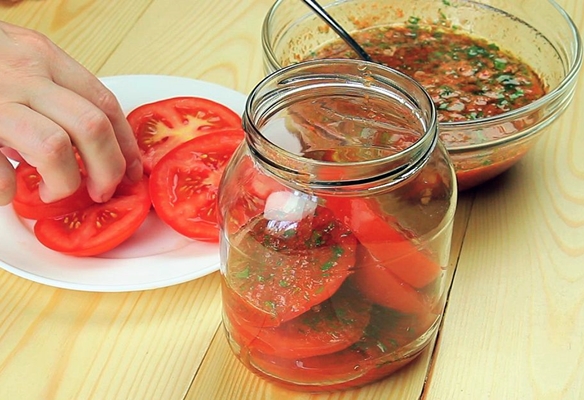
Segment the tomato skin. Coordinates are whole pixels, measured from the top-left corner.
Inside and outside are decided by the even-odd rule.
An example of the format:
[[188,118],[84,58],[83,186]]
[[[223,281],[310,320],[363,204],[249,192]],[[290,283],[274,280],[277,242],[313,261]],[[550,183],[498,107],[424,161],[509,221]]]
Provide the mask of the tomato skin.
[[363,357],[353,352],[347,350],[337,353],[297,360],[280,358],[265,354],[255,349],[250,353],[249,362],[252,371],[268,380],[272,381],[280,386],[296,391],[318,392],[329,391],[337,391],[361,387],[384,378],[413,361],[417,355],[401,360],[373,366],[370,361],[363,365]]
[[86,181],[82,170],[82,179],[80,187],[71,195],[65,198],[50,203],[46,203],[41,200],[39,192],[39,185],[42,179],[36,168],[22,160],[16,168],[16,193],[12,205],[17,215],[23,218],[32,219],[50,218],[64,215],[84,208],[94,203],[87,190]]
[[78,211],[60,217],[39,219],[34,226],[34,233],[38,240],[45,246],[55,251],[74,256],[94,256],[113,249],[131,236],[139,227],[146,218],[150,210],[151,204],[148,189],[148,180],[146,175],[140,182],[133,184],[121,182],[110,201],[103,203],[97,203]]
[[153,205],[160,219],[179,233],[189,238],[204,241],[218,242],[219,236],[219,230],[217,216],[217,196],[219,184],[224,170],[231,157],[244,138],[244,132],[240,127],[231,129],[217,130],[202,136],[197,137],[181,144],[165,155],[156,165],[150,174],[150,193]]
[[212,100],[196,97],[174,97],[139,106],[128,114],[127,118],[137,139],[142,155],[145,173],[149,174],[156,163],[167,153],[183,142],[219,129],[234,128],[241,128],[241,119],[239,115],[227,107]]

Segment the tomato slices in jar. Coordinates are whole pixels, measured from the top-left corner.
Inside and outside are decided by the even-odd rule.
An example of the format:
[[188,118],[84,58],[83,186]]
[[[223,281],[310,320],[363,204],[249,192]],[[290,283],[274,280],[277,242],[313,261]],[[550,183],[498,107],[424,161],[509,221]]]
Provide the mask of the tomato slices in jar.
[[332,296],[352,272],[355,262],[356,239],[342,223],[336,219],[330,210],[316,205],[312,213],[298,220],[278,220],[265,218],[265,214],[258,216],[251,221],[231,239],[231,249],[226,260],[228,273],[225,279],[228,290],[224,296],[225,307],[231,307],[242,323],[262,327],[275,327],[304,313]]
[[397,352],[419,338],[438,319],[437,315],[423,319],[400,313],[384,307],[374,305],[370,310],[369,324],[363,329],[361,337],[350,346],[338,352],[302,358],[285,358],[264,352],[260,347],[249,346],[249,356],[241,358],[254,370],[270,379],[275,380],[280,384],[296,390],[339,390],[363,385],[381,379],[412,361],[420,353],[410,353],[405,357]]
[[355,297],[355,288],[350,284],[344,283],[335,294],[321,303],[314,306],[299,316],[283,323],[276,327],[258,327],[250,325],[241,320],[237,312],[231,312],[232,308],[226,308],[226,313],[233,335],[237,336],[238,343],[246,347],[250,346],[266,354],[286,358],[303,358],[332,353],[345,349],[360,339],[370,319],[371,303],[360,297]]
[[336,216],[348,226],[362,245],[366,248],[372,257],[387,268],[394,275],[404,282],[415,288],[422,288],[437,279],[442,273],[441,267],[424,251],[416,246],[398,227],[398,223],[394,217],[384,212],[375,201],[364,198],[352,198],[326,197],[326,204],[334,212]]

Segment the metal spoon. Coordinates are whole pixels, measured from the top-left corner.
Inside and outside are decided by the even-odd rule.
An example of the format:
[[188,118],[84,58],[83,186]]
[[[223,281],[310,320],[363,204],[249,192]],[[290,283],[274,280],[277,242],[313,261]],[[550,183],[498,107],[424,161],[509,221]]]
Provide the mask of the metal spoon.
[[369,55],[350,35],[342,26],[327,13],[323,7],[319,5],[316,1],[312,0],[301,0],[309,7],[323,20],[355,51],[360,58],[366,61],[373,61]]

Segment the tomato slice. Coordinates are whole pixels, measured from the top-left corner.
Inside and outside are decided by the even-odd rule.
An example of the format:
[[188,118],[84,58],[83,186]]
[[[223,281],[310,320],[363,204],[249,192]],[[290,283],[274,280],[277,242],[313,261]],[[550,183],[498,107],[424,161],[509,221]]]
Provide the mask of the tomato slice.
[[148,189],[148,180],[146,176],[142,181],[132,184],[121,182],[110,201],[103,203],[96,203],[86,208],[60,217],[39,219],[34,226],[34,232],[38,240],[48,248],[70,255],[79,256],[91,256],[103,253],[114,248],[130,237],[139,227],[146,218],[151,206]]
[[212,100],[196,97],[175,97],[139,106],[129,113],[127,117],[139,144],[142,154],[145,172],[149,174],[156,163],[167,153],[180,144],[194,138],[218,129],[241,128],[241,119],[239,115],[227,107]]
[[240,346],[253,347],[267,354],[288,358],[302,358],[337,352],[348,347],[360,339],[370,319],[371,304],[361,296],[355,295],[356,290],[353,286],[345,283],[333,296],[297,317],[284,323],[277,327],[260,328],[249,325],[239,319],[237,313],[232,313],[230,309],[225,309],[231,325],[233,334],[240,337]]
[[39,193],[39,185],[42,179],[36,168],[22,160],[16,168],[16,193],[12,203],[14,209],[17,215],[23,218],[32,219],[50,218],[64,215],[84,208],[94,203],[87,190],[86,181],[83,177],[80,187],[71,195],[63,199],[50,203],[46,203],[41,200]]
[[321,206],[316,206],[312,214],[296,221],[269,220],[263,214],[252,220],[241,230],[231,238],[231,250],[226,261],[227,265],[226,285],[231,289],[232,299],[227,299],[227,304],[237,305],[241,320],[248,324],[264,327],[277,326],[296,317],[332,296],[351,273],[355,262],[356,239],[343,224],[336,219],[331,211]]
[[261,374],[273,379],[276,377],[294,384],[287,384],[283,381],[278,382],[296,390],[310,390],[316,388],[320,390],[336,390],[363,385],[384,378],[413,360],[415,356],[404,359],[397,352],[406,345],[419,338],[431,325],[435,320],[413,318],[379,306],[373,306],[369,323],[360,339],[347,348],[334,353],[304,358],[285,358],[263,352],[260,348],[251,348],[248,363]]
[[394,217],[383,212],[374,200],[363,198],[351,198],[329,197],[326,201],[328,206],[334,211],[336,216],[348,226],[362,245],[366,247],[373,257],[399,279],[415,288],[421,288],[432,282],[441,275],[442,269],[425,251],[416,245],[398,228],[398,224]]
[[426,294],[419,292],[411,286],[395,276],[390,268],[381,263],[372,256],[366,248],[360,246],[357,252],[358,256],[356,271],[354,275],[355,284],[360,291],[366,295],[368,299],[374,303],[405,313],[423,314],[429,312],[432,306],[430,300]]
[[150,182],[150,192],[153,205],[160,219],[181,234],[190,238],[205,241],[218,241],[219,231],[217,216],[217,197],[218,187],[224,170],[231,157],[243,139],[245,133],[240,127],[230,129],[218,130],[183,143],[165,155],[157,164],[151,173]]

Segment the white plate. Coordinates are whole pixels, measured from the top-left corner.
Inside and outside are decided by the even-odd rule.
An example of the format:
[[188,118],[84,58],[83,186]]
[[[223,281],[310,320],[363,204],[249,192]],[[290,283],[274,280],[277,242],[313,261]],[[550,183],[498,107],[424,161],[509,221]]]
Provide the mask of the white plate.
[[[85,291],[116,292],[142,290],[164,287],[192,280],[219,270],[219,250],[217,244],[192,241],[175,232],[163,224],[153,212],[134,236],[116,249],[97,257],[71,257],[47,249],[38,242],[32,232],[32,223],[16,216],[11,206],[0,207],[0,267],[26,279],[57,287]],[[126,113],[142,104],[177,96],[195,96],[207,98],[226,105],[241,115],[247,98],[239,92],[211,83],[178,77],[146,75],[102,77],[105,85],[115,93]]]

